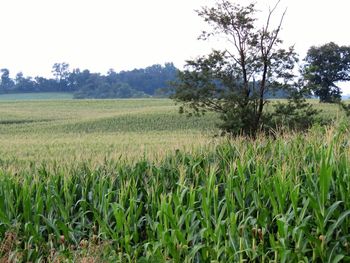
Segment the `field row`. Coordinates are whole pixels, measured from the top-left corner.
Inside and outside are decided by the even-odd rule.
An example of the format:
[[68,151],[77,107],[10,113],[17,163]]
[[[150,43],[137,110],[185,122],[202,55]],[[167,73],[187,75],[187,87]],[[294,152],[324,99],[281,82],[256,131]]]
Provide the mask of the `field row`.
[[203,148],[190,154],[181,151],[165,156],[157,163],[144,159],[133,164],[118,160],[106,160],[104,164],[94,167],[87,162],[65,169],[59,166],[48,170],[44,164],[29,171],[16,174],[8,172],[0,172],[0,235],[2,255],[26,262],[36,260],[56,262],[69,259],[74,262],[82,262],[87,259],[98,261],[119,262],[272,262],[346,262],[350,260],[350,197],[350,162],[349,131],[344,126],[329,130],[315,129],[306,135],[290,135],[274,140],[263,137],[253,143],[241,138],[231,143],[227,142],[212,148]]
[[97,164],[102,162],[106,159],[137,159],[146,155],[151,158],[163,155],[167,152],[177,149],[189,149],[214,141],[215,127],[216,120],[213,114],[200,118],[191,118],[178,114],[177,106],[169,100],[153,99],[155,100],[89,100],[79,101],[67,100],[45,101],[18,101],[0,102],[0,160],[2,167],[17,170],[40,162],[58,162],[62,167],[83,161],[92,161]]

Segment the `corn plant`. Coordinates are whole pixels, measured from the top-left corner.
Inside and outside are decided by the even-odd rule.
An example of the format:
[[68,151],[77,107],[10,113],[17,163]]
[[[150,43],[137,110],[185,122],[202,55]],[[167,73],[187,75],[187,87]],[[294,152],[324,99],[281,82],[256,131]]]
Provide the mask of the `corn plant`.
[[117,160],[106,161],[98,165],[87,162],[79,163],[69,167],[51,166],[45,162],[14,173],[7,169],[0,170],[0,260],[34,261],[77,260],[93,255],[101,260],[115,262],[344,262],[350,261],[350,158],[349,133],[348,129],[316,128],[305,134],[286,134],[276,138],[259,137],[254,141],[242,139],[228,140],[216,146],[191,152],[176,151],[156,161],[149,160],[145,157],[137,162]]

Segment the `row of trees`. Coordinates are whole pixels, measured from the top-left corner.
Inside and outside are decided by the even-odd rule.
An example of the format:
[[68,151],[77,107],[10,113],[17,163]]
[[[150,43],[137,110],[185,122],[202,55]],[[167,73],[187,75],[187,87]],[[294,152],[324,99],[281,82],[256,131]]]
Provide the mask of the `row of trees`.
[[[202,32],[200,39],[205,40],[214,37],[227,40],[227,48],[220,50],[213,50],[211,54],[187,61],[186,69],[180,73],[174,87],[172,98],[181,104],[180,112],[186,112],[190,115],[200,115],[209,111],[218,112],[222,121],[221,127],[224,131],[234,134],[243,134],[255,137],[258,132],[287,126],[294,129],[305,129],[312,125],[316,120],[317,111],[313,109],[311,105],[304,100],[306,96],[315,95],[319,96],[321,102],[340,102],[340,89],[336,86],[336,82],[350,80],[350,47],[344,46],[340,47],[332,42],[320,47],[311,47],[307,54],[304,66],[297,72],[296,66],[298,59],[293,46],[286,49],[281,47],[282,41],[279,36],[285,12],[276,26],[272,27],[271,22],[279,3],[270,9],[264,23],[258,23],[256,16],[257,10],[254,3],[244,6],[234,3],[228,0],[218,0],[214,7],[204,7],[196,13],[210,26],[211,30]],[[282,89],[289,94],[288,103],[278,103],[269,111],[265,110],[269,95]]]
[[8,69],[1,69],[1,74],[0,93],[38,92],[72,92],[76,98],[117,98],[142,97],[155,95],[159,91],[168,87],[168,83],[175,80],[178,69],[171,62],[164,65],[154,65],[141,69],[136,69],[129,71],[122,71],[118,73],[111,69],[106,75],[96,73],[92,73],[88,70],[73,69],[71,72],[68,63],[55,63],[52,68],[53,78],[35,77],[24,77],[23,73],[18,73],[14,79],[10,78],[10,73]]
[[[177,69],[171,62],[163,65],[155,65],[142,69],[135,69],[131,71],[122,71],[118,73],[111,69],[105,76],[98,73],[92,73],[88,70],[73,69],[71,72],[68,63],[55,63],[52,68],[53,78],[35,77],[24,77],[22,72],[18,73],[15,78],[11,80],[9,69],[1,69],[0,93],[39,92],[73,92],[76,98],[120,98],[153,96],[165,91],[170,82],[177,80]],[[219,84],[220,88],[211,91],[217,92],[227,84],[232,86],[233,82],[241,81],[246,90],[246,94],[252,95],[250,89],[256,89],[259,82],[266,98],[276,97],[281,98],[287,97],[289,93],[285,84],[275,82],[271,85],[267,85],[267,76],[279,80],[283,77],[290,80],[294,78],[293,69],[294,63],[298,60],[293,48],[273,53],[272,47],[280,41],[277,37],[280,27],[274,32],[275,38],[267,32],[269,24],[259,34],[266,34],[259,47],[255,42],[259,35],[250,35],[250,40],[243,38],[235,46],[242,62],[243,68],[239,68],[240,65],[231,51],[227,50],[214,52],[206,58],[202,57],[193,61],[188,61],[187,67],[201,71],[201,77],[214,80],[212,84]],[[321,102],[339,102],[341,98],[341,91],[336,82],[350,80],[349,74],[350,68],[350,47],[340,46],[332,42],[319,47],[311,47],[308,52],[303,66],[300,70],[304,87],[308,87],[308,92],[303,94],[318,96]],[[252,71],[256,71],[258,66],[267,68],[261,72],[266,76],[253,76]],[[263,55],[258,52],[262,45],[271,46]],[[178,73],[180,79],[186,77],[189,82],[187,70]],[[207,10],[201,12],[200,16],[214,16]],[[188,88],[195,90],[196,85],[192,83],[187,83]],[[246,47],[248,43],[254,47],[247,52]],[[221,25],[224,34],[226,29],[227,25]],[[229,38],[233,38],[232,32],[227,32]],[[176,93],[181,93],[183,87],[179,87]],[[225,78],[222,74],[224,70],[228,71]],[[212,35],[203,34],[203,39]],[[249,12],[252,12],[253,6],[249,6]],[[246,27],[253,26],[247,22]],[[274,72],[273,67],[280,68]],[[211,17],[211,19],[218,19],[218,17]],[[162,94],[169,95],[169,91]],[[201,92],[207,93],[204,88]],[[263,108],[259,106],[258,112]],[[212,97],[219,94],[211,94]],[[270,43],[263,43],[270,40]],[[273,65],[268,64],[273,61]],[[251,19],[250,23],[255,22]]]
[[[5,68],[0,70],[1,74],[0,93],[39,92],[74,92],[76,98],[102,98],[125,97],[140,97],[156,95],[161,93],[170,95],[166,91],[169,83],[177,79],[178,69],[171,63],[167,63],[163,66],[158,64],[142,69],[135,69],[131,71],[122,71],[118,73],[111,69],[104,75],[96,73],[92,73],[88,70],[73,69],[71,72],[68,63],[55,63],[52,68],[53,78],[35,77],[24,77],[23,73],[19,72],[14,79],[11,79],[9,70]],[[314,46],[309,49],[303,67],[300,71],[304,81],[303,85],[309,88],[309,95],[313,95],[319,97],[321,102],[338,102],[341,98],[341,89],[335,84],[340,81],[349,81],[350,55],[350,47],[346,46],[339,46],[331,41],[330,43],[317,47]],[[286,98],[289,92],[281,86],[277,89],[267,89],[266,97]],[[254,86],[257,82],[245,76],[242,81],[246,81],[246,85]],[[218,58],[225,53],[214,52],[210,57],[210,59]],[[296,54],[291,50],[288,54],[291,60],[297,61]],[[187,66],[194,66],[195,61],[189,61]],[[202,58],[196,62],[207,63]],[[185,72],[179,72],[180,78]]]

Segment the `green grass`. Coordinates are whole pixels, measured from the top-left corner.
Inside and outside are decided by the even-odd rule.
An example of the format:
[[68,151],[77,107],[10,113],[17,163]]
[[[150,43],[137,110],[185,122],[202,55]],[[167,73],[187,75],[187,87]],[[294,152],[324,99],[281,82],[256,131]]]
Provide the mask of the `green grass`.
[[0,94],[0,101],[11,101],[16,100],[20,101],[25,100],[49,100],[72,99],[73,97],[74,96],[70,93],[56,92],[48,92],[44,93],[26,93],[6,94]]
[[[20,101],[0,102],[0,261],[10,260],[21,262],[237,262],[350,262],[350,131],[347,124],[337,121],[333,127],[326,128],[316,127],[307,133],[299,134],[290,133],[272,138],[262,136],[253,141],[240,137],[234,139],[214,138],[216,117],[212,114],[199,119],[189,119],[177,113],[177,108],[170,100],[148,100]],[[336,107],[321,103],[322,108],[335,119],[340,115]]]

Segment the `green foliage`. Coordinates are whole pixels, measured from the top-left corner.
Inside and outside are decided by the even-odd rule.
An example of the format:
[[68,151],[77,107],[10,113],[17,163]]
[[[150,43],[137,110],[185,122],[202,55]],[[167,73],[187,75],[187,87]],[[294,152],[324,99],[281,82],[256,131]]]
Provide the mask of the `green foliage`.
[[348,103],[340,102],[339,104],[341,108],[345,113],[347,117],[350,117],[350,104]]
[[55,63],[52,68],[52,74],[54,75],[56,83],[57,88],[56,86],[57,91],[71,91],[69,85],[69,77],[70,73],[69,68],[69,64],[68,64],[64,62],[62,63]]
[[266,121],[269,125],[275,129],[284,129],[296,131],[303,131],[307,130],[317,123],[320,124],[328,124],[325,117],[319,117],[320,110],[315,109],[311,104],[307,102],[302,93],[297,92],[289,98],[287,103],[283,103],[279,102],[273,106],[275,109],[271,115],[269,120]]
[[308,85],[320,99],[320,102],[326,102],[330,103],[339,102],[341,99],[341,93],[340,89],[336,84],[336,82],[345,81],[350,81],[350,46],[339,46],[332,42],[331,42],[318,47],[313,46],[308,51],[305,59],[306,63],[303,70],[303,74],[308,83]]
[[224,143],[209,149],[202,149],[191,154],[179,150],[154,163],[144,158],[133,163],[110,159],[95,168],[88,162],[68,167],[58,165],[52,170],[44,163],[39,167],[27,168],[15,174],[0,170],[0,261],[12,260],[21,262],[38,261],[79,261],[84,259],[112,262],[301,262],[348,262],[350,253],[350,202],[348,191],[350,187],[349,129],[312,129],[309,134],[298,134],[272,139],[261,137],[254,141],[245,139]]
[[[224,114],[219,115],[222,122],[217,126],[225,133],[237,135],[241,135],[256,136],[256,131],[255,122],[253,121],[256,117],[256,105],[252,100],[246,105],[242,106],[238,103],[240,98],[237,98],[236,103],[228,103],[224,106],[228,106]],[[262,126],[258,127],[259,131],[263,130]],[[266,121],[262,120],[261,122],[263,123]],[[265,113],[263,117],[265,117]]]
[[[211,54],[187,62],[187,67],[183,72],[179,72],[178,81],[173,84],[175,90],[172,98],[181,104],[180,112],[186,112],[190,114],[200,115],[210,111],[219,113],[220,118],[223,122],[220,126],[225,132],[235,135],[244,134],[255,138],[259,132],[269,127],[270,113],[264,110],[267,98],[276,92],[294,93],[298,91],[294,82],[295,77],[293,72],[294,64],[298,60],[292,46],[286,50],[279,47],[282,42],[279,36],[284,13],[276,29],[271,29],[270,21],[276,10],[277,5],[269,11],[266,24],[262,27],[257,23],[255,16],[257,11],[254,4],[243,6],[226,1],[218,1],[215,7],[203,7],[198,13],[213,29],[209,32],[203,32],[200,38],[206,41],[209,37],[216,36],[224,37],[230,45],[222,51],[213,50]],[[275,119],[279,117],[293,119],[293,122],[297,121],[297,117],[285,116],[293,113],[281,108],[275,115]],[[304,106],[305,101],[296,102],[302,97],[296,95],[293,100],[293,107]],[[310,108],[307,113],[316,113],[311,110],[311,106],[305,105]],[[282,123],[279,119],[274,125]],[[291,110],[292,104],[288,104]]]
[[[75,98],[123,98],[144,97],[156,95],[157,90],[166,90],[168,87],[168,82],[175,80],[177,70],[173,63],[165,63],[164,66],[157,64],[144,68],[127,71],[122,71],[117,73],[111,68],[105,76],[99,73],[91,73],[88,69],[82,70],[77,68],[70,71],[68,63],[55,63],[52,68],[54,78],[36,77],[25,77],[22,72],[17,73],[14,80],[10,78],[9,70],[5,68],[1,70],[0,93],[25,93],[48,92],[64,92],[75,93]],[[166,98],[170,95],[166,93]]]
[[90,77],[86,84],[82,87],[76,92],[74,94],[74,99],[95,99],[118,98],[130,98],[139,97],[137,98],[148,97],[145,93],[137,91],[129,86],[128,84],[122,83],[115,83],[111,84],[102,81],[98,78],[94,78]]
[[9,77],[10,73],[8,69],[6,68],[4,68],[0,70],[1,72],[1,77],[0,90],[10,91],[14,89],[14,83],[12,79]]

